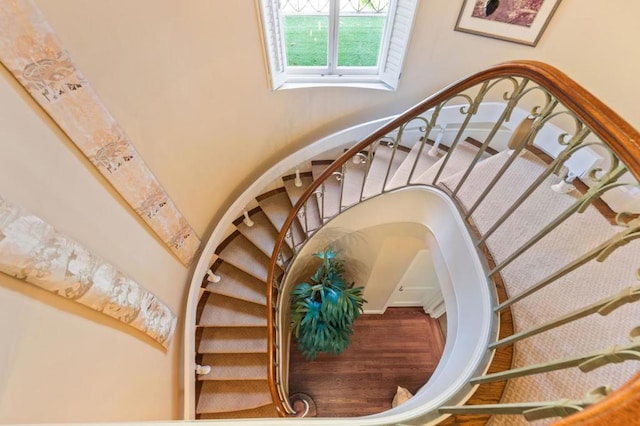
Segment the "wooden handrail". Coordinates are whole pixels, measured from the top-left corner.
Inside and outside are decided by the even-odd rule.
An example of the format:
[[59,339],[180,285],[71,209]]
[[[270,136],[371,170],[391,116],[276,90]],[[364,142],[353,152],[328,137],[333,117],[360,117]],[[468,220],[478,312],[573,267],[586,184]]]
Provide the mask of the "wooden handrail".
[[[285,221],[276,241],[270,261],[267,284],[268,334],[269,369],[268,373],[269,387],[277,410],[282,416],[287,415],[284,407],[280,401],[275,383],[275,366],[273,302],[273,283],[277,267],[277,257],[285,241],[286,233],[296,218],[297,214],[315,191],[354,155],[412,118],[425,112],[455,95],[478,84],[490,79],[505,77],[521,77],[526,78],[542,87],[558,100],[610,148],[636,178],[640,181],[640,133],[610,108],[561,71],[547,64],[538,61],[516,60],[496,65],[457,81],[419,103],[368,136],[340,156],[305,190]],[[640,383],[640,376],[636,376],[627,385],[633,382]],[[579,423],[563,423],[566,425]]]

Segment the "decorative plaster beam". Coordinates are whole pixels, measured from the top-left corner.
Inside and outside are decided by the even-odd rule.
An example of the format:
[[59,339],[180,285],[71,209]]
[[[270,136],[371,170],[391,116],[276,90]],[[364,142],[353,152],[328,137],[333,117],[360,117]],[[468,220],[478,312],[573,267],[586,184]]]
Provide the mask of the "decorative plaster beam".
[[18,206],[12,204],[0,198],[0,271],[36,285],[44,289],[103,313],[129,325],[147,334],[166,348],[175,330],[176,318],[169,308],[154,295],[101,259],[92,254],[80,244],[56,231],[52,226]]
[[179,259],[187,266],[193,259],[200,246],[200,240],[135,149],[130,140],[76,66],[34,2],[30,0],[0,0],[0,61],[70,138],[75,144]]

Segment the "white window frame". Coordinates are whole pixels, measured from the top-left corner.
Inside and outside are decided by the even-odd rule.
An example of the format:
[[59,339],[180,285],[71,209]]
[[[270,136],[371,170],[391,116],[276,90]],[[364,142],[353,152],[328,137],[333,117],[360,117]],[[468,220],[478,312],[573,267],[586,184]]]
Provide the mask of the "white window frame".
[[270,83],[272,90],[310,87],[339,86],[368,88],[395,91],[398,87],[405,55],[408,45],[419,0],[391,0],[389,5],[388,20],[381,44],[381,51],[377,67],[338,67],[332,64],[336,74],[322,73],[319,68],[287,67],[286,62],[286,54],[283,42],[282,22],[280,13],[279,0],[256,0],[260,18],[261,32],[265,54],[265,61]]

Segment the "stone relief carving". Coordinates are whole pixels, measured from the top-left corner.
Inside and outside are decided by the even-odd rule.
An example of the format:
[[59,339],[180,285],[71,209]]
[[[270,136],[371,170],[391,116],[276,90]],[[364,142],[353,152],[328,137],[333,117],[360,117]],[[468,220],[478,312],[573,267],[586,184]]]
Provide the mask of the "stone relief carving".
[[80,244],[56,231],[52,226],[20,207],[6,201],[0,197],[0,271],[38,286],[44,289],[108,315],[145,333],[167,348],[175,329],[176,318],[169,308],[155,296],[130,278],[116,270],[114,266],[95,256]]
[[49,102],[55,102],[68,92],[78,90],[82,88],[84,83],[83,79],[76,71],[75,67],[70,58],[66,56],[64,52],[58,52],[55,58],[44,58],[28,64],[25,66],[21,73],[27,88],[38,91]]

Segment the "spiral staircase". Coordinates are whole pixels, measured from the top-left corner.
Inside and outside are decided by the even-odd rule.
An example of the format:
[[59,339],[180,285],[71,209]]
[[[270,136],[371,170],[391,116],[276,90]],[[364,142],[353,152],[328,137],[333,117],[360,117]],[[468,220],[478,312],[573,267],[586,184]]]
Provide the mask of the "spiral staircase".
[[[198,364],[212,366],[211,373],[198,375],[199,391],[197,411],[200,418],[268,417],[277,415],[272,403],[267,382],[267,354],[266,285],[269,260],[278,234],[288,214],[302,193],[333,159],[311,161],[311,171],[299,173],[298,181],[295,174],[282,176],[282,186],[256,197],[258,206],[234,221],[236,230],[221,243],[216,250],[217,259],[211,267],[215,282],[208,275],[203,283],[204,290],[198,306]],[[325,220],[337,214],[340,198],[344,207],[356,204],[367,169],[365,161],[348,164],[343,184],[335,177],[327,182],[324,198]],[[377,193],[383,182],[392,150],[383,144],[376,152],[364,185],[364,192]],[[400,146],[391,171],[393,175],[388,184],[389,189],[408,176],[420,145],[416,143],[413,147]],[[308,226],[311,234],[321,226],[321,205],[317,196],[307,203],[307,225],[301,224],[301,217],[294,226],[297,236],[294,240],[301,243],[305,240],[303,226]],[[478,149],[470,139],[466,144],[460,146],[442,178],[458,172],[471,162]],[[437,170],[443,155],[431,156],[423,149],[421,166],[416,172],[423,174],[422,179],[428,180]],[[284,265],[289,260],[290,256],[284,258]]]
[[[575,101],[558,94],[557,81],[543,78],[547,70],[532,72],[529,62],[524,67],[512,65],[474,76],[439,93],[403,115],[376,123],[374,128],[386,124],[342,155],[352,143],[328,144],[273,170],[282,174],[254,187],[244,201],[242,212],[230,208],[228,215],[237,215],[227,224],[221,223],[218,241],[213,240],[194,281],[200,283],[195,319],[194,357],[196,366],[194,404],[196,419],[259,418],[283,416],[282,383],[275,394],[272,371],[287,363],[274,355],[273,321],[270,317],[283,277],[306,241],[342,212],[366,200],[412,186],[431,185],[455,199],[479,247],[487,256],[488,279],[497,286],[506,285],[507,295],[500,296],[495,309],[503,328],[489,349],[513,345],[504,323],[513,311],[516,315],[516,331],[523,332],[554,318],[571,315],[585,302],[577,286],[589,279],[600,288],[592,293],[604,296],[621,291],[621,284],[629,285],[629,271],[639,267],[638,245],[626,244],[635,238],[637,215],[612,210],[613,202],[604,202],[587,175],[593,164],[584,167],[547,143],[550,138],[542,129],[560,100],[580,122],[568,137],[561,132],[554,136],[561,145],[584,142],[587,128],[613,149],[609,175],[625,180],[631,188],[637,185],[637,139],[624,149],[609,143],[607,133],[599,129],[593,112],[574,107]],[[536,398],[530,387],[559,389],[574,384],[581,390],[593,381],[571,376],[557,376],[555,358],[599,346],[602,334],[637,320],[637,309],[624,306],[618,319],[601,330],[598,337],[583,336],[587,343],[559,349],[559,340],[525,340],[506,361],[494,357],[494,365],[471,380],[477,397],[485,382],[504,381],[512,376],[492,378],[492,374],[544,363],[547,373],[530,380],[515,372],[506,393],[501,385],[475,401],[478,410],[460,410],[453,403],[440,408],[440,415],[451,414],[448,424],[485,424],[489,414],[520,414],[512,406],[487,409],[488,405],[517,404],[524,398]],[[513,75],[524,79],[515,87],[502,112],[488,120],[473,95],[466,106],[442,106],[468,88],[479,86],[482,96],[494,85],[512,82]],[[531,298],[544,306],[553,304],[540,293],[528,298],[530,282],[542,288],[557,280],[572,289],[570,295],[551,292],[546,297],[565,297],[557,310],[527,306]],[[543,107],[516,112],[514,99],[524,96],[524,87],[534,75],[544,87]],[[564,327],[554,325],[536,333],[557,338],[587,331],[576,322]],[[548,405],[532,407],[532,419],[572,413]],[[632,360],[608,375],[620,386],[635,371]],[[494,416],[491,424],[519,424],[512,416]],[[620,158],[633,173],[614,172]],[[573,209],[564,220],[554,224],[554,219]],[[639,299],[630,296],[614,308]],[[457,121],[444,117],[456,113],[460,115]],[[615,259],[605,262],[605,251]],[[580,402],[578,412],[590,404]],[[586,202],[573,210],[578,199]],[[618,245],[602,245],[616,239]],[[478,421],[476,413],[488,414]],[[626,191],[632,199],[636,192]]]

